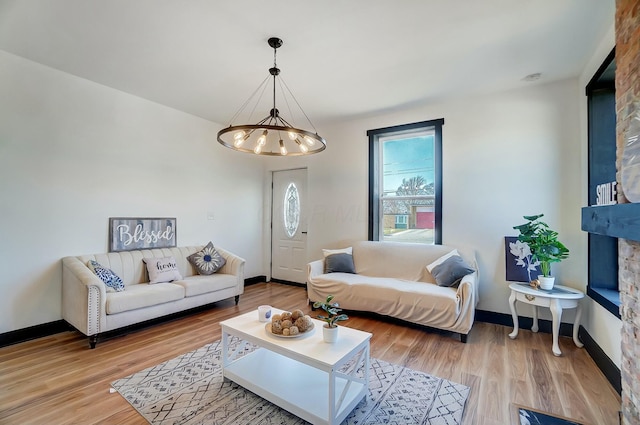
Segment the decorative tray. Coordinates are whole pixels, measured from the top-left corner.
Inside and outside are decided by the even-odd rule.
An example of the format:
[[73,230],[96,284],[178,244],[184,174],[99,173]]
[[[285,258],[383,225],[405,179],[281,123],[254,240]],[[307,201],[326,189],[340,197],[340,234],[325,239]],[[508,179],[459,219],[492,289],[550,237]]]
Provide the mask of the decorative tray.
[[315,325],[312,322],[312,326],[304,332],[302,332],[296,335],[290,335],[276,334],[271,331],[270,327],[271,323],[270,322],[265,324],[265,331],[270,335],[281,338],[296,338],[305,336],[310,334],[313,333]]

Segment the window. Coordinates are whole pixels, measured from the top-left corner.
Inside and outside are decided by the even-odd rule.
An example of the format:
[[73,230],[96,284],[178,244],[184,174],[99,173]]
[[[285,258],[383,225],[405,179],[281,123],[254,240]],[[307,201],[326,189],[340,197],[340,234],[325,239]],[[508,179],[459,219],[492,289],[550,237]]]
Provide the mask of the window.
[[[608,199],[615,188],[616,174],[616,120],[615,97],[615,49],[610,54],[586,87],[586,93],[588,101],[588,201],[590,207],[601,203],[597,196],[602,195],[603,188],[608,189]],[[587,294],[593,299],[613,314],[620,317],[619,308],[620,303],[618,283],[618,239],[613,237],[591,233],[588,237],[588,279]]]
[[369,240],[377,240],[442,244],[442,127],[445,119],[440,119],[371,130],[367,132],[369,139]]
[[300,219],[300,201],[297,188],[294,183],[290,183],[285,191],[283,211],[284,228],[288,237],[292,239],[295,235],[299,225]]
[[395,228],[398,229],[407,229],[408,217],[408,215],[405,215],[399,214],[395,216]]

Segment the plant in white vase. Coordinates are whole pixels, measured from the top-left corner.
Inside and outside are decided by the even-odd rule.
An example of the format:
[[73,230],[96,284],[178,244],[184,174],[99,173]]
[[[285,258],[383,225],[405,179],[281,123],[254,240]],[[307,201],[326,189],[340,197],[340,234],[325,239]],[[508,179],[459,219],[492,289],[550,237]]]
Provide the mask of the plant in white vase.
[[316,317],[326,322],[326,323],[323,327],[323,337],[326,342],[336,342],[338,326],[336,322],[348,320],[348,316],[342,313],[337,302],[332,302],[334,296],[329,294],[324,302],[318,301],[313,304],[313,309],[320,308],[326,312],[326,316],[320,315]]
[[563,243],[558,240],[558,233],[550,228],[546,223],[539,220],[544,215],[542,214],[531,216],[523,216],[527,223],[517,226],[512,227],[520,232],[518,240],[528,245],[531,251],[532,259],[540,264],[540,269],[542,273],[538,278],[541,289],[551,289],[554,283],[554,279],[551,275],[551,263],[558,262],[568,258],[570,252]]

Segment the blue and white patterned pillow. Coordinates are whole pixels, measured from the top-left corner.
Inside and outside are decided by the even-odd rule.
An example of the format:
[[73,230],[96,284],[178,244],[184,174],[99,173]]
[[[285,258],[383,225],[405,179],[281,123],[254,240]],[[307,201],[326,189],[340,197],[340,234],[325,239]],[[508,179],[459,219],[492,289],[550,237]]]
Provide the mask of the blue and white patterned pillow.
[[202,250],[187,257],[188,261],[195,267],[200,275],[210,275],[216,272],[226,264],[226,259],[219,254],[215,249],[213,244],[210,241]]
[[120,292],[125,290],[124,284],[121,278],[115,274],[112,270],[104,267],[97,262],[93,260],[88,260],[88,266],[93,272],[97,276],[104,282],[107,287],[107,290],[111,292],[113,291]]

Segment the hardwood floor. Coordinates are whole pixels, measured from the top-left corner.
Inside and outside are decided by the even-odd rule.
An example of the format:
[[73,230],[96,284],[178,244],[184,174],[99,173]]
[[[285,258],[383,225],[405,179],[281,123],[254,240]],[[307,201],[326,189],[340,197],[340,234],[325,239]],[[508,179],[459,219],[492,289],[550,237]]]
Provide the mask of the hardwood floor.
[[[0,424],[146,424],[145,420],[117,393],[109,393],[110,382],[190,351],[220,338],[220,321],[257,308],[262,303],[285,309],[301,308],[309,312],[304,288],[271,283],[248,286],[237,307],[232,300],[220,302],[212,309],[99,342],[95,350],[88,349],[88,339],[77,332],[67,332],[22,343],[0,349]],[[592,425],[618,425],[619,397],[584,349],[577,349],[570,338],[560,337],[561,357],[554,357],[551,352],[551,335],[521,330],[517,340],[508,339],[509,327],[477,322],[469,335],[467,344],[463,344],[454,336],[429,332],[419,327],[377,318],[364,314],[352,313],[344,325],[373,333],[371,341],[371,356],[471,386],[471,392],[465,413],[464,424],[508,425],[512,423],[511,402],[579,420]]]

